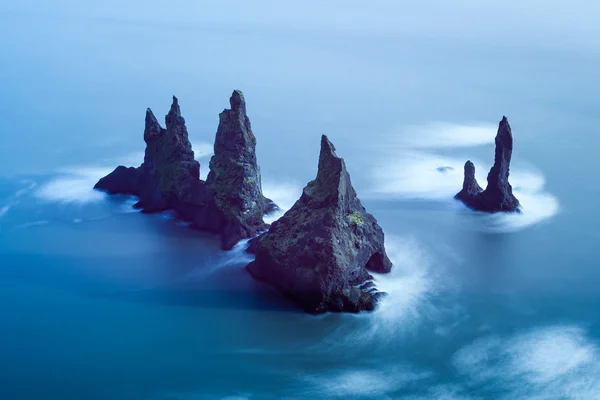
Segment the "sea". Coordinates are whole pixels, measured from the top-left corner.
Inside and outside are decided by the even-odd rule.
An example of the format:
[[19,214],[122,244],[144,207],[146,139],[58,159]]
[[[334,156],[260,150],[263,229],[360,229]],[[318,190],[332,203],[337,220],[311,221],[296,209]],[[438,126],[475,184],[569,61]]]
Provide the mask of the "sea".
[[[600,5],[589,1],[547,2],[532,0],[489,2],[314,0],[292,1],[92,0],[6,0],[0,6],[0,400],[408,399],[467,400],[483,399],[580,400],[600,399],[600,223],[599,200],[600,102]],[[263,191],[286,211],[316,174],[321,135],[326,133],[344,159],[359,197],[384,230],[393,272],[375,277],[378,288],[388,293],[375,313],[308,315],[268,285],[254,280],[244,268],[252,259],[243,240],[231,251],[220,251],[218,237],[192,229],[169,213],[146,215],[133,208],[135,197],[110,196],[92,189],[97,180],[119,165],[138,166],[143,159],[144,113],[149,106],[162,122],[174,94],[179,100],[203,178],[207,174],[218,118],[234,89],[243,90],[257,145]],[[482,187],[493,161],[495,131],[502,116],[507,115],[515,138],[510,180],[523,209],[521,214],[480,214],[452,199],[462,186],[464,161],[473,160]]]

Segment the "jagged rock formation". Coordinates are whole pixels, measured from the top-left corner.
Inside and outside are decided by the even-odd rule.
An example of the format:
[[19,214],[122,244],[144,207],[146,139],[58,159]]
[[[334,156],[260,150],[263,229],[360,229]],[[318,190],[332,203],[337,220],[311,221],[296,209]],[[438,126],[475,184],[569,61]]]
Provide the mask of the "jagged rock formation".
[[469,201],[469,199],[480,194],[483,190],[479,185],[475,177],[475,167],[473,163],[469,160],[465,163],[464,170],[464,176],[463,189],[454,197],[465,202]]
[[381,293],[374,288],[369,271],[386,273],[390,271],[392,265],[384,250],[384,234],[373,216],[365,211],[352,186],[344,161],[336,155],[334,145],[323,135],[317,177],[304,188],[302,196],[285,215],[272,224],[268,232],[252,241],[250,246],[257,258],[246,267],[257,279],[269,282],[295,301],[308,312],[319,313],[330,311],[358,312],[365,310],[373,310]]
[[[232,95],[230,101],[231,109],[225,110],[219,115],[220,119],[214,146],[214,155],[210,161],[210,170],[206,182],[217,206],[224,214],[226,222],[223,228],[224,233],[222,237],[237,241],[242,238],[250,237],[267,228],[263,221],[263,215],[273,210],[275,206],[271,201],[263,196],[261,188],[261,177],[255,154],[256,139],[251,129],[250,121],[246,114],[246,105],[244,97],[241,91],[235,90]],[[236,243],[225,243],[224,247],[229,247]]]
[[200,180],[200,164],[195,160],[184,119],[181,114],[177,98],[173,97],[171,108],[165,119],[166,129],[162,128],[150,109],[146,111],[144,138],[146,145],[144,161],[139,168],[119,166],[110,174],[100,180],[94,187],[112,193],[136,195],[140,201],[135,205],[146,213],[172,209],[183,219],[191,222],[196,228],[220,234],[222,249],[230,249],[241,239],[253,236],[268,227],[263,221],[262,216],[277,207],[262,195],[260,175],[255,153],[256,139],[251,131],[243,94],[239,91],[234,91],[230,99],[232,109],[224,111],[221,115],[215,143],[215,154],[210,164],[211,169],[207,182]]
[[495,142],[495,159],[494,164],[489,173],[487,178],[488,184],[485,190],[480,187],[475,178],[475,166],[471,161],[467,161],[464,168],[465,173],[463,189],[454,197],[464,202],[469,207],[476,210],[485,212],[514,211],[518,210],[519,202],[512,192],[512,188],[508,180],[510,163],[512,154],[513,140],[511,128],[505,115],[500,122]]

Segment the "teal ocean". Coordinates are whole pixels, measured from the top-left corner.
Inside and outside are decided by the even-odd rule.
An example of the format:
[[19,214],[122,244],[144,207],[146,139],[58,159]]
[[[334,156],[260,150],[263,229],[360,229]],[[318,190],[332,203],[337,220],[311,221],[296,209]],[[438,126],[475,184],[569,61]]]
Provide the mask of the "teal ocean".
[[[598,172],[600,67],[599,6],[582,0],[560,6],[531,0],[490,5],[470,0],[450,5],[440,1],[410,2],[306,1],[301,3],[231,0],[215,3],[187,1],[20,1],[0,6],[0,400],[406,399],[470,400],[479,399],[600,399],[600,225]],[[252,260],[242,241],[231,252],[220,251],[217,237],[194,231],[168,213],[143,215],[132,208],[135,198],[109,196],[91,189],[97,180],[119,164],[138,166],[142,162],[144,115],[149,106],[161,121],[176,94],[205,178],[219,116],[234,88],[243,90],[254,132],[265,194],[287,209],[316,174],[320,135],[327,134],[345,160],[359,197],[385,230],[387,251],[395,265],[391,274],[376,277],[378,287],[389,294],[374,314],[313,316],[302,313],[270,287],[252,279],[243,267]],[[451,198],[461,187],[464,161],[473,159],[482,184],[492,163],[497,123],[505,114],[511,123],[515,144],[510,180],[523,207],[523,214],[485,215],[471,212]]]

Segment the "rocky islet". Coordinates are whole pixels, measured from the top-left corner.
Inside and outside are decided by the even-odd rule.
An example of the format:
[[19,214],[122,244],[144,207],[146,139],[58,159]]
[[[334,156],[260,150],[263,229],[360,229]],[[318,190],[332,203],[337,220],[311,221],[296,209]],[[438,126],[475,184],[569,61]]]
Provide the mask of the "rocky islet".
[[466,162],[464,168],[464,176],[463,187],[461,191],[454,196],[459,200],[472,209],[485,212],[501,212],[519,211],[519,202],[512,192],[512,187],[508,180],[513,147],[513,138],[511,128],[505,115],[500,122],[495,140],[495,155],[494,164],[487,176],[487,186],[485,190],[480,187],[475,177],[475,165],[470,161]]
[[210,171],[206,181],[200,180],[200,164],[195,160],[184,119],[181,114],[178,99],[174,97],[169,113],[165,117],[166,129],[162,127],[150,109],[146,110],[144,137],[146,144],[144,161],[138,168],[119,166],[112,173],[99,180],[94,187],[112,194],[136,195],[140,199],[136,205],[144,212],[154,212],[172,209],[184,220],[189,221],[195,228],[220,234],[222,249],[231,249],[239,240],[251,237],[269,226],[263,222],[263,215],[275,209],[276,205],[262,195],[260,173],[255,154],[256,140],[247,117],[245,100],[241,91],[235,90],[230,99],[231,108],[221,112],[215,142],[214,155],[210,162]]
[[313,313],[332,312],[356,312],[373,310],[382,294],[374,286],[370,272],[388,273],[392,266],[384,247],[384,233],[373,216],[366,212],[353,187],[344,160],[337,156],[334,146],[326,136],[322,135],[317,177],[305,187],[299,200],[281,218],[274,222],[266,233],[251,241],[250,250],[256,254],[255,260],[246,267],[258,279],[270,283],[308,312]]

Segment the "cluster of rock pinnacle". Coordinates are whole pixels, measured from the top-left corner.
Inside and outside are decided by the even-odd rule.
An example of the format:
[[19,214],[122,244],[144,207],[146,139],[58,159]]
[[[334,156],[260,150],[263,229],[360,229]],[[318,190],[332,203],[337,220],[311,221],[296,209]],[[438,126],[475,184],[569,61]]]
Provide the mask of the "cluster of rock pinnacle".
[[[248,250],[257,256],[246,268],[256,278],[270,283],[310,313],[372,311],[383,294],[376,289],[370,272],[387,273],[393,268],[384,248],[384,233],[374,217],[365,210],[353,187],[344,160],[337,156],[335,148],[326,136],[322,136],[317,176],[305,187],[299,200],[278,220],[269,226],[262,218],[278,207],[262,193],[260,169],[256,157],[256,139],[246,112],[246,102],[241,91],[235,90],[230,97],[230,108],[220,114],[207,181],[200,180],[200,163],[195,160],[185,121],[181,114],[178,98],[174,97],[163,128],[150,109],[146,110],[144,137],[146,144],[144,162],[138,167],[119,166],[94,186],[109,193],[138,196],[137,207],[148,213],[171,210],[198,229],[219,234],[223,250],[229,250],[242,239],[252,238]],[[509,167],[512,151],[512,134],[507,119],[502,118],[496,139],[495,163],[489,174],[487,188],[483,191],[475,179],[475,167],[470,161],[466,162],[463,189],[455,196],[473,209],[491,212],[516,210],[519,204],[508,181]]]

